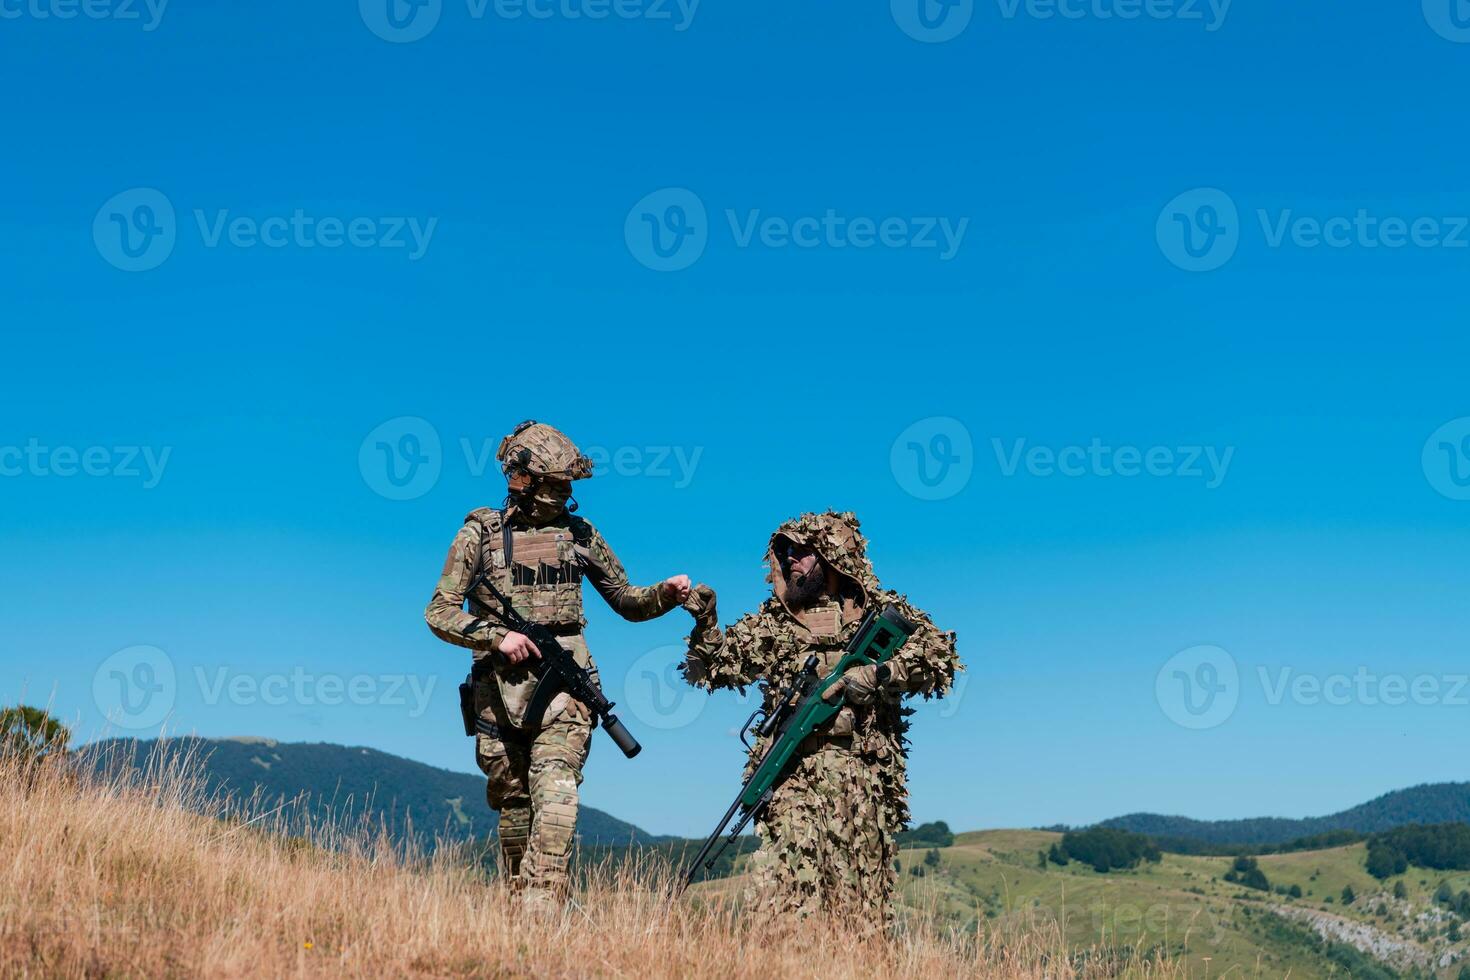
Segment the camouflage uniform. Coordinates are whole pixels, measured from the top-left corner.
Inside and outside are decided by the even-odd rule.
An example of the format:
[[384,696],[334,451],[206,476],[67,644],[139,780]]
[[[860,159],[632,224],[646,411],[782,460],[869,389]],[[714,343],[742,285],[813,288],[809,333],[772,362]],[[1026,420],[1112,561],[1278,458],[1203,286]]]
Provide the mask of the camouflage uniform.
[[[866,544],[854,514],[805,514],[782,525],[772,537],[766,555],[774,594],[755,613],[746,615],[722,632],[713,617],[713,594],[701,587],[706,606],[690,601],[697,620],[683,669],[688,682],[705,689],[742,688],[759,680],[768,681],[767,709],[775,692],[790,684],[811,654],[819,656],[819,673],[831,670],[866,610],[892,602],[919,628],[890,662],[891,677],[867,706],[849,703],[826,725],[805,742],[757,828],[762,845],[755,857],[747,904],[763,913],[801,916],[823,912],[865,927],[889,924],[895,883],[896,834],[909,818],[905,780],[907,710],[899,702],[904,695],[942,696],[951,686],[959,666],[954,634],[940,631],[901,595],[881,589],[865,553]],[[809,546],[837,576],[837,591],[799,609],[788,602],[777,554],[785,543]]]
[[[486,774],[488,806],[498,811],[502,871],[515,886],[559,898],[565,894],[583,768],[588,752],[593,717],[587,707],[563,692],[550,701],[542,718],[525,717],[537,680],[524,662],[516,666],[495,655],[508,632],[490,585],[507,597],[518,614],[552,629],[581,666],[595,668],[585,641],[581,585],[584,575],[613,610],[629,621],[647,620],[662,615],[675,605],[656,587],[632,587],[623,566],[592,523],[566,512],[531,523],[514,504],[506,511],[484,508],[471,512],[452,543],[437,587],[425,613],[430,628],[440,639],[474,651],[473,681],[476,711],[497,730],[498,735],[476,734],[476,761]],[[547,430],[566,440],[547,425],[518,432],[523,442]],[[509,561],[505,549],[507,526],[511,545]],[[587,476],[591,465],[578,455]],[[502,444],[502,456],[516,449]]]

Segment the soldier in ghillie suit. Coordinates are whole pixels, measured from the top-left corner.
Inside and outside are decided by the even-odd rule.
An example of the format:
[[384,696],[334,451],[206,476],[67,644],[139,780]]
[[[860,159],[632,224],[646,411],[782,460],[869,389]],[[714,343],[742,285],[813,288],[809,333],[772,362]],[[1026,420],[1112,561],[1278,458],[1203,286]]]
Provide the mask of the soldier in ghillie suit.
[[470,513],[452,545],[425,617],[435,636],[473,651],[473,706],[483,723],[476,735],[476,761],[486,775],[488,805],[499,813],[500,870],[528,903],[555,907],[565,898],[583,768],[588,752],[593,717],[587,706],[564,692],[555,695],[540,718],[527,717],[537,680],[526,662],[542,654],[527,636],[510,628],[502,619],[501,595],[525,620],[547,626],[582,667],[595,669],[585,641],[581,583],[585,577],[615,612],[633,622],[661,616],[689,598],[689,579],[681,574],[649,587],[632,587],[620,561],[590,522],[573,514],[572,481],[592,476],[592,464],[565,435],[550,426],[527,421],[502,441],[497,453],[508,482],[509,496],[501,509],[481,508]]
[[[960,666],[953,633],[941,632],[902,595],[882,589],[867,558],[865,542],[853,513],[805,514],[780,526],[771,538],[766,557],[773,594],[756,612],[742,617],[724,631],[719,630],[714,592],[700,584],[685,605],[696,618],[683,671],[689,683],[710,690],[767,682],[767,710],[776,692],[790,684],[814,653],[819,674],[831,670],[866,612],[891,603],[918,628],[888,664],[886,681],[875,664],[849,669],[827,697],[845,696],[845,704],[833,719],[805,740],[757,827],[762,846],[753,859],[752,886],[745,899],[756,911],[783,916],[824,913],[868,929],[891,924],[897,848],[894,835],[907,824],[906,753],[907,710],[900,702],[905,695],[941,696],[949,690]],[[766,745],[758,742],[751,758],[759,758]]]

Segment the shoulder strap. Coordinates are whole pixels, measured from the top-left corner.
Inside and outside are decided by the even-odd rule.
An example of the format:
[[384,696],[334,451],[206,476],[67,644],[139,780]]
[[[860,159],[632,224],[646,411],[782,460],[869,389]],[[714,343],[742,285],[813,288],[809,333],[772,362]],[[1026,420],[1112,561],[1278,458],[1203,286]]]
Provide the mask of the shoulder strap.
[[[501,510],[485,507],[471,512],[466,518],[466,523],[473,521],[481,525],[486,535],[500,532],[507,570],[511,568],[513,553],[513,535],[511,526]],[[507,625],[514,625],[520,618],[507,598],[484,571],[480,571],[470,585],[466,593],[472,592],[483,583],[502,607],[502,615]],[[484,544],[484,537],[482,536],[481,548],[483,554]],[[477,561],[477,565],[482,565],[483,561]]]
[[573,516],[569,522],[571,532],[576,543],[585,547],[591,541],[593,532],[591,523],[582,518]]

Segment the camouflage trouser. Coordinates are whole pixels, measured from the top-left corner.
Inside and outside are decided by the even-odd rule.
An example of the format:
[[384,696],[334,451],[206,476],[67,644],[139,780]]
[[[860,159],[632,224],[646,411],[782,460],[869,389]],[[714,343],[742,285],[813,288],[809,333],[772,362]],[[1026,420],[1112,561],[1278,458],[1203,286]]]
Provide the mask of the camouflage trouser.
[[756,827],[762,846],[752,860],[752,884],[746,895],[746,904],[757,912],[791,918],[822,913],[842,919],[859,929],[887,928],[892,918],[891,901],[896,882],[894,863],[898,853],[893,835],[894,808],[883,797],[886,788],[877,766],[846,749],[828,747],[804,756],[777,789],[763,820]]
[[574,838],[578,804],[578,789],[589,748],[591,724],[587,710],[572,700],[560,711],[556,701],[547,714],[551,720],[534,735],[503,730],[499,739],[482,734],[476,737],[477,762],[487,777],[487,799],[490,807],[499,812],[500,869],[514,888],[544,891],[559,899],[565,895],[568,883],[568,865]]

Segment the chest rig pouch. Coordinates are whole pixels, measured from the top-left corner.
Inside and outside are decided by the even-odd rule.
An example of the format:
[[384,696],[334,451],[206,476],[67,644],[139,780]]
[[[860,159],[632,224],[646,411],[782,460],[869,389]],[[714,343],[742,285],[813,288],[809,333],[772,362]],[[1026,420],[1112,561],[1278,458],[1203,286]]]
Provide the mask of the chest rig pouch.
[[[583,572],[575,547],[590,537],[590,527],[574,517],[570,527],[514,529],[500,511],[484,509],[468,516],[482,526],[482,548],[475,581],[467,596],[472,615],[501,621],[502,597],[521,616],[556,633],[582,667],[593,666],[581,633],[584,626],[581,586]],[[475,709],[483,720],[516,730],[536,731],[544,724],[546,709],[556,692],[524,665],[513,665],[497,655],[478,662],[470,677]]]
[[[818,606],[797,611],[795,618],[810,635],[802,656],[815,655],[818,661],[816,667],[819,674],[824,675],[834,668],[845,652],[846,639],[852,631],[844,620],[841,606],[835,602],[827,602]],[[853,735],[857,727],[857,710],[853,705],[845,704],[834,716],[816,730],[816,739],[844,738]]]

